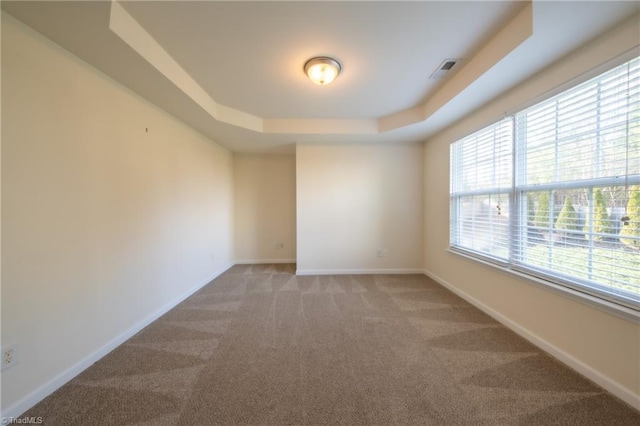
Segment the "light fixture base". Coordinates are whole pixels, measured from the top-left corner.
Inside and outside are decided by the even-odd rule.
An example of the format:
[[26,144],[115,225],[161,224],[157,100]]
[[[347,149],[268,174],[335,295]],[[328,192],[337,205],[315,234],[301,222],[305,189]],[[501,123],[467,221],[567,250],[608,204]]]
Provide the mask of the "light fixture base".
[[314,84],[325,85],[330,83],[337,77],[341,70],[341,66],[339,62],[333,58],[321,56],[323,57],[315,57],[308,60],[304,66],[304,71]]

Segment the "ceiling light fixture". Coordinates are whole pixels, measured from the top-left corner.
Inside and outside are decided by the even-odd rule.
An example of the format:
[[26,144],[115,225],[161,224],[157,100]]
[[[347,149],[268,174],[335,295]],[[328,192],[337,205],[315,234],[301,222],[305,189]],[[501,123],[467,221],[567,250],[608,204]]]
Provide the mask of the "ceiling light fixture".
[[312,82],[319,85],[325,85],[331,83],[338,75],[341,70],[341,66],[337,60],[327,57],[316,57],[309,59],[305,64],[303,69]]

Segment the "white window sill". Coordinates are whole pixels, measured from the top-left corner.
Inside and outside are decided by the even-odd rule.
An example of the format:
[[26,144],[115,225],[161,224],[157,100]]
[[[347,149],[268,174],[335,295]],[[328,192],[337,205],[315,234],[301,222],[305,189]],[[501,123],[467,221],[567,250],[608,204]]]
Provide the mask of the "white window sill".
[[521,272],[512,269],[465,253],[450,247],[447,251],[465,259],[485,265],[499,271],[516,277],[529,284],[540,286],[551,291],[607,313],[635,323],[640,324],[640,311],[635,310],[570,288]]

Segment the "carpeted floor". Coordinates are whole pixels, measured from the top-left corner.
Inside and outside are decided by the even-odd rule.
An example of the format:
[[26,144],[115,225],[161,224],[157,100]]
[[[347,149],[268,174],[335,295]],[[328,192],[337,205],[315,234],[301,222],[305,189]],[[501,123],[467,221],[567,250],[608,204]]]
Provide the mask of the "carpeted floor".
[[31,409],[24,416],[43,416],[45,425],[286,425],[370,425],[492,425],[505,424],[548,425],[640,425],[640,413],[575,373],[433,281],[422,275],[294,276],[295,265],[240,265],[235,266]]

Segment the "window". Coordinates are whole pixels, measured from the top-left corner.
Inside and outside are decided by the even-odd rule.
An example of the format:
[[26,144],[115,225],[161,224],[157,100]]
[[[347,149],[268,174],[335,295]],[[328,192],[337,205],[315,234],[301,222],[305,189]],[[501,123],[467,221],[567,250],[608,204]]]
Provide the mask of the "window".
[[512,156],[513,134],[512,119],[507,119],[467,137],[451,146],[451,170],[451,190],[452,198],[451,213],[451,240],[453,245],[474,251],[504,262],[509,260],[509,201],[512,188]]
[[452,249],[628,307],[640,311],[640,57],[451,144],[450,241]]

